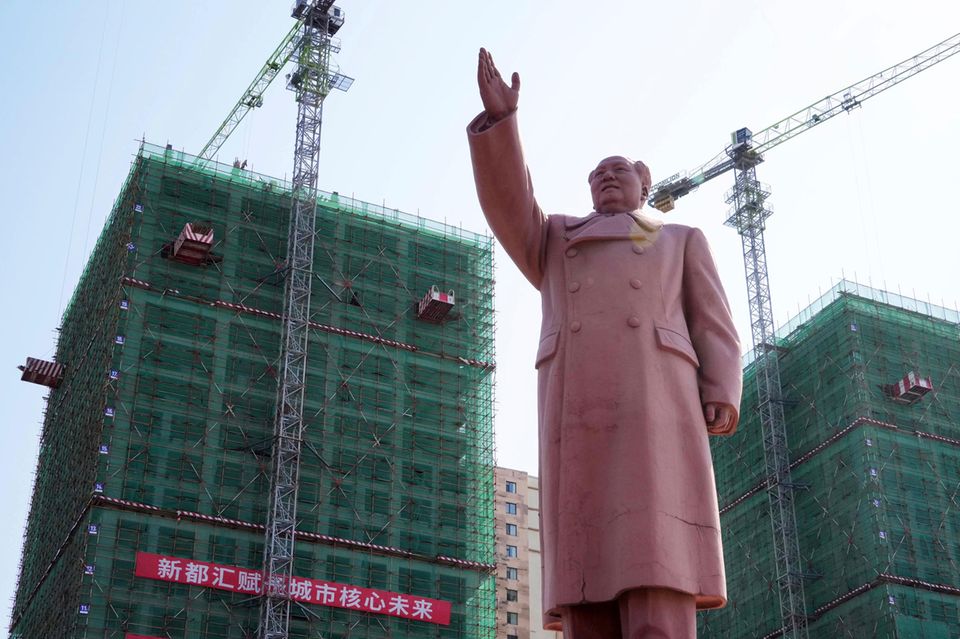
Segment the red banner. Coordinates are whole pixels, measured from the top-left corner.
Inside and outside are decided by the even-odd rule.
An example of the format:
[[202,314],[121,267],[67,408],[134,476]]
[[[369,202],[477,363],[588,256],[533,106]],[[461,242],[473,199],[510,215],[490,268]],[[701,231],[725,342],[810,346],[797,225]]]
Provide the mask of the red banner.
[[[292,577],[288,590],[291,599],[301,602],[376,613],[442,625],[449,625],[452,604],[440,600],[301,577]],[[262,571],[141,552],[136,553],[135,576],[171,582],[208,587],[228,591],[258,595],[263,593]]]

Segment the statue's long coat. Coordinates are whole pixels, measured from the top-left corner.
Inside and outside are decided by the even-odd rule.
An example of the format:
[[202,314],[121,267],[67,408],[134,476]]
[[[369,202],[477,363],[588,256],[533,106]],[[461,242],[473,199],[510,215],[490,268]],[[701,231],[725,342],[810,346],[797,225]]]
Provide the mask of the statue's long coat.
[[585,217],[545,216],[537,205],[520,146],[515,114],[483,131],[483,114],[467,128],[481,208],[504,249],[542,296],[542,330],[536,360],[538,376],[543,604],[546,625],[557,628],[559,606],[612,600],[625,590],[643,587],[669,588],[695,595],[699,609],[723,606],[726,596],[717,498],[702,403],[719,402],[739,408],[741,385],[739,342],[706,240],[697,228],[662,224],[638,213],[592,214]]

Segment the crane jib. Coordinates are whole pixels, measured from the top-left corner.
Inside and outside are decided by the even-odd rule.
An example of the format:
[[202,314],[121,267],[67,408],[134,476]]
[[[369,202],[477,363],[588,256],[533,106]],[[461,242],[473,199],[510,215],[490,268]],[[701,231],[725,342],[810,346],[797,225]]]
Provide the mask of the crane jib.
[[[751,161],[760,162],[764,153],[790,139],[842,113],[849,113],[854,109],[862,106],[864,101],[937,64],[960,52],[960,32],[908,58],[858,82],[833,93],[752,135],[750,150],[756,155]],[[736,167],[737,162],[727,157],[729,149],[688,173],[679,173],[656,185],[648,201],[650,205],[663,211],[673,209],[673,200],[690,193],[703,183]]]

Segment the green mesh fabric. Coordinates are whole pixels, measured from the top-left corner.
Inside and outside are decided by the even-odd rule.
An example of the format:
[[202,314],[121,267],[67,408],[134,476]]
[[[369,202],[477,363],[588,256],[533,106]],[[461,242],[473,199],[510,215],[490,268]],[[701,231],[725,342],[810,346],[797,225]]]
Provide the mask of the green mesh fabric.
[[[852,294],[841,287],[813,313],[805,314],[778,343],[793,480],[797,486],[795,506],[810,637],[960,637],[960,544],[960,364],[960,331],[951,311],[937,317],[911,310],[910,300],[900,300],[901,307],[877,299],[885,296]],[[699,637],[763,637],[780,635],[779,602],[764,470],[762,439],[756,409],[757,394],[752,366],[746,367],[741,426],[732,438],[712,438],[729,593],[728,607],[699,614]],[[893,402],[883,388],[912,371],[932,378],[935,390],[911,406]]]
[[[63,386],[51,393],[14,612],[14,637],[123,637],[125,633],[165,637],[237,638],[254,636],[260,604],[250,596],[133,577],[137,550],[257,569],[261,568],[278,374],[289,197],[288,183],[145,144],[141,149],[64,318],[56,359],[68,367]],[[325,192],[318,199],[308,372],[298,511],[295,575],[452,601],[452,622],[446,626],[314,605],[293,605],[291,637],[491,637],[494,629],[493,406],[493,244],[490,238]],[[214,229],[214,245],[206,265],[185,264],[169,258],[170,245],[187,222],[204,222]],[[456,304],[442,323],[418,320],[417,303],[431,286],[456,292]]]

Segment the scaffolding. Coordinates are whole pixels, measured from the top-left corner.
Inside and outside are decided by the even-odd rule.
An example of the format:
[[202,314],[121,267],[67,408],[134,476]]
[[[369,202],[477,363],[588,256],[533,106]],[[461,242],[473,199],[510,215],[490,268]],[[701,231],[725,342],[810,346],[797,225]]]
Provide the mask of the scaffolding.
[[[843,280],[779,331],[776,346],[780,362],[806,608],[810,637],[957,637],[960,620],[960,448],[960,312]],[[775,561],[769,531],[762,444],[756,411],[755,362],[753,354],[747,354],[741,426],[736,436],[712,439],[720,506],[730,604],[724,609],[700,614],[698,637],[778,637],[782,632],[778,611]],[[894,401],[886,389],[912,371],[932,380],[933,390],[912,404]]]
[[[281,336],[291,184],[144,143],[65,315],[55,360],[67,370],[60,388],[51,391],[11,627],[13,637],[252,637],[257,627],[258,595],[134,576],[138,552],[258,571],[262,565]],[[449,624],[297,602],[291,609],[290,633],[299,637],[437,637],[462,639],[492,636],[494,624],[493,436],[493,239],[331,193],[319,193],[317,210],[307,378],[293,575],[451,603]],[[203,264],[185,264],[164,251],[190,222],[212,229],[214,242]],[[440,323],[418,320],[417,304],[434,285],[457,291],[457,307]]]

